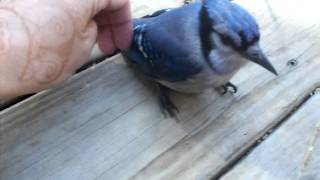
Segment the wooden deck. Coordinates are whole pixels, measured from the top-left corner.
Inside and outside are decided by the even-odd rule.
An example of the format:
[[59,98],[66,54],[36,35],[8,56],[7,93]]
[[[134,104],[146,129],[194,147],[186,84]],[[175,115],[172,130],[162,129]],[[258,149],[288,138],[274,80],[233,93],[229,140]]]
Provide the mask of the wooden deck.
[[[315,91],[320,85],[320,18],[319,3],[313,0],[296,1],[282,0],[238,0],[237,2],[251,11],[259,21],[262,31],[262,46],[281,75],[276,77],[254,64],[250,64],[238,73],[231,82],[239,86],[239,94],[221,96],[210,90],[202,94],[192,96],[176,94],[174,100],[180,109],[180,122],[164,118],[160,111],[154,93],[140,81],[130,70],[119,55],[113,57],[76,75],[66,83],[54,89],[37,94],[0,112],[0,180],[7,180],[121,180],[129,179],[186,180],[212,179],[235,180],[281,180],[320,179],[320,90]],[[161,8],[182,5],[182,0],[163,0],[159,1],[133,0],[133,13],[138,17]]]

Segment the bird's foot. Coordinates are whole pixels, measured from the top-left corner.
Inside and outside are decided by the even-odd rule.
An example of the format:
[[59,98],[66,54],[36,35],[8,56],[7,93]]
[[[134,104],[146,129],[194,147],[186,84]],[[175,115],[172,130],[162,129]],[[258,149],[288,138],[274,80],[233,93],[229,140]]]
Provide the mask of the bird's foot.
[[237,86],[233,84],[230,82],[226,83],[225,85],[221,86],[221,94],[223,94],[223,95],[228,93],[229,92],[232,94],[234,94],[238,92],[238,90]]
[[169,8],[165,9],[159,10],[155,12],[152,14],[143,16],[142,18],[149,18],[156,17],[167,12],[171,10],[173,8]]
[[165,87],[159,84],[158,85],[159,94],[159,98],[160,106],[161,110],[165,117],[169,117],[167,116],[174,118],[178,120],[178,116],[176,115],[179,113],[179,109],[176,106],[171,100],[168,93],[168,89]]
[[193,2],[193,0],[184,0],[183,4],[185,5],[189,4]]

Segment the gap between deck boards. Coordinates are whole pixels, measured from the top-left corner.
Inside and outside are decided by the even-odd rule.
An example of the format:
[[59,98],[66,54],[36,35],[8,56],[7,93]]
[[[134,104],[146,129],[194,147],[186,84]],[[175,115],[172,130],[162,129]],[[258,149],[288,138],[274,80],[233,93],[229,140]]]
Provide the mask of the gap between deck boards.
[[320,88],[319,87],[315,87],[315,89],[307,94],[304,95],[304,97],[301,102],[294,106],[290,112],[283,118],[275,124],[274,124],[269,127],[267,127],[265,131],[260,134],[250,143],[241,150],[239,150],[240,154],[239,155],[235,157],[230,159],[229,162],[226,162],[226,166],[224,167],[209,180],[218,180],[221,178],[232,169],[255,149],[264,141],[268,139],[268,137],[276,131],[296,113],[303,106],[312,98],[315,94],[320,92]]
[[[106,61],[116,55],[117,54],[113,54],[109,56],[103,55],[99,53],[100,54],[94,54],[94,57],[89,59],[93,59],[91,60],[87,63],[82,66],[76,71],[74,75],[75,75],[88,69],[104,61]],[[33,96],[37,94],[38,93],[33,93],[35,94],[32,94],[20,96],[19,97],[7,100],[0,100],[0,112],[24,101],[25,100],[26,100],[33,97]]]

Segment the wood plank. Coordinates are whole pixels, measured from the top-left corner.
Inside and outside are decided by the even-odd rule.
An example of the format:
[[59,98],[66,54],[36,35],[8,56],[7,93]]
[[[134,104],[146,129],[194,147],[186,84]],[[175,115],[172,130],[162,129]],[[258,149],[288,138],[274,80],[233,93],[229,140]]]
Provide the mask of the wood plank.
[[283,126],[278,129],[260,145],[247,157],[232,170],[223,177],[222,180],[246,180],[250,179],[259,180],[296,180],[313,179],[315,180],[320,179],[319,169],[320,171],[320,160],[319,156],[320,150],[320,113],[319,109],[320,105],[320,94],[318,93],[313,97],[287,121]]
[[[41,93],[30,99],[0,113],[0,179],[116,179],[208,179],[217,173],[272,126],[293,110],[302,100],[306,94],[319,84],[320,80],[319,42],[318,38],[319,20],[314,18],[319,12],[314,8],[306,13],[281,8],[289,2],[285,0],[270,0],[271,11],[263,0],[243,0],[239,2],[251,10],[261,22],[263,31],[263,45],[272,61],[280,72],[280,77],[275,77],[255,65],[250,64],[233,79],[234,84],[239,85],[240,91],[236,96],[221,96],[211,91],[195,96],[176,94],[173,98],[181,110],[180,122],[163,118],[152,91],[140,82],[122,61],[121,57],[117,56],[77,75],[67,83],[52,90]],[[298,7],[312,5],[312,0],[308,0],[291,5]],[[287,66],[287,61],[293,58],[298,59],[298,67]]]

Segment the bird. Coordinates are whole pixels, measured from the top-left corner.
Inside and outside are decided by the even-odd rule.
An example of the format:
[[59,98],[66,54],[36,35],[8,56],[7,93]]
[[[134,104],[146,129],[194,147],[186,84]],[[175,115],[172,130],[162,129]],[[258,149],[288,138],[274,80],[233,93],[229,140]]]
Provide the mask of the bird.
[[132,42],[130,47],[121,52],[126,60],[134,69],[143,74],[154,82],[158,88],[159,101],[162,112],[167,116],[176,117],[179,110],[170,98],[170,92],[171,90],[183,93],[200,93],[209,88],[213,88],[217,90],[222,89],[224,94],[230,91],[235,94],[238,88],[229,81],[247,62],[253,62],[261,66],[272,73],[278,75],[277,71],[268,59],[260,46],[260,32],[258,24],[254,17],[245,9],[239,5],[228,0],[203,0],[202,2],[190,3],[180,7],[160,10],[150,15],[134,19],[133,22],[134,30]]

